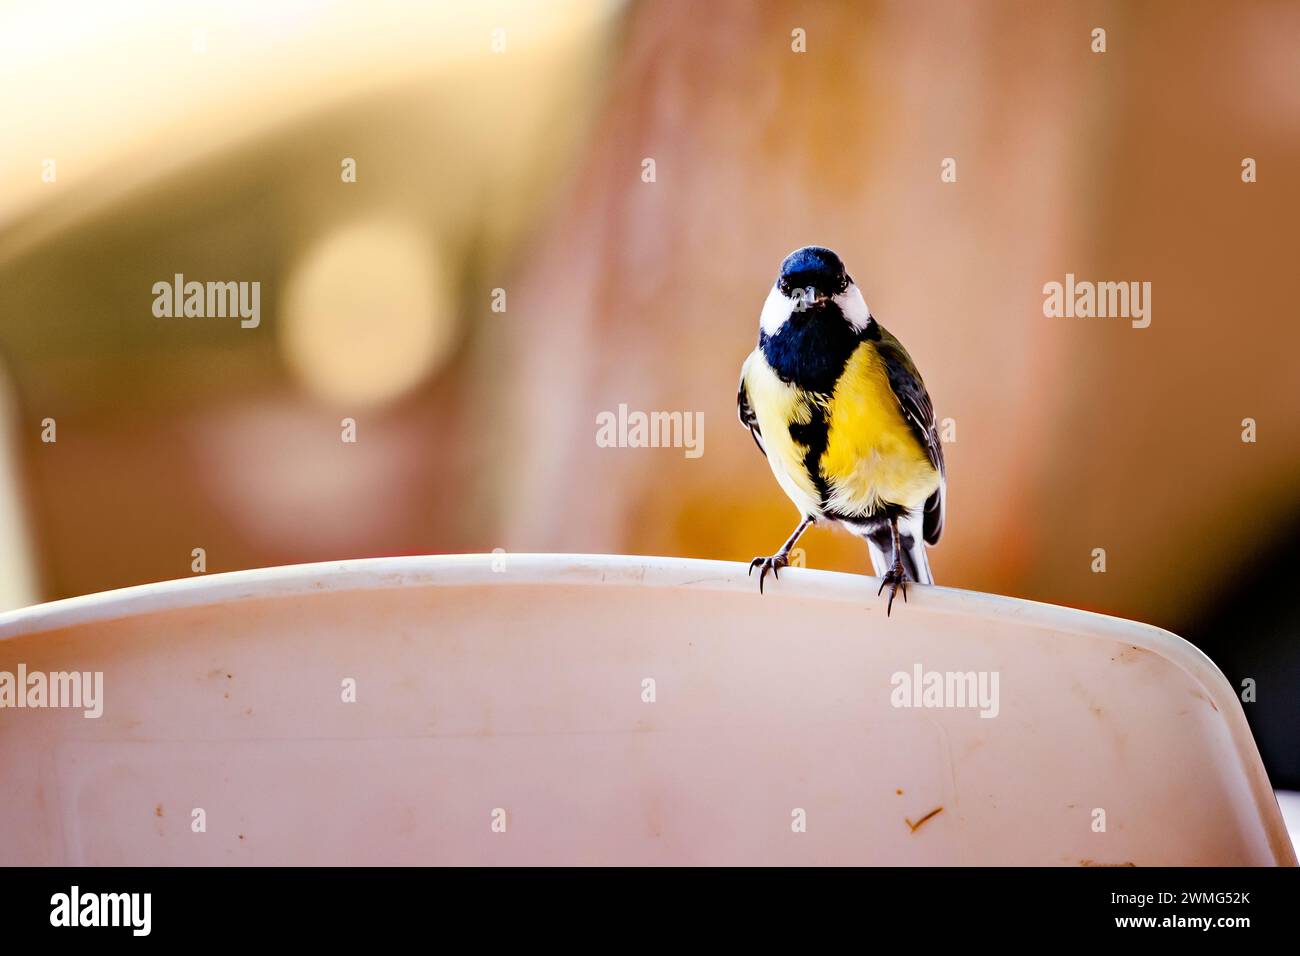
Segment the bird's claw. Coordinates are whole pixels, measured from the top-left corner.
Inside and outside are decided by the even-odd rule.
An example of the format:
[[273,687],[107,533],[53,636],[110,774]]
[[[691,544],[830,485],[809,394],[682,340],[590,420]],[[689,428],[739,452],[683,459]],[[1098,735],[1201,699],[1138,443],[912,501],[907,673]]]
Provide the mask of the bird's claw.
[[907,602],[906,572],[901,562],[897,561],[881,579],[881,584],[877,592],[879,597],[887,583],[890,587],[890,593],[887,605],[887,617],[891,615],[893,599],[901,588],[905,603]]
[[759,584],[760,594],[763,593],[763,587],[766,574],[771,571],[779,581],[779,569],[788,566],[788,555],[783,552],[769,557],[755,557],[750,564],[749,572],[751,576],[755,567],[761,567]]

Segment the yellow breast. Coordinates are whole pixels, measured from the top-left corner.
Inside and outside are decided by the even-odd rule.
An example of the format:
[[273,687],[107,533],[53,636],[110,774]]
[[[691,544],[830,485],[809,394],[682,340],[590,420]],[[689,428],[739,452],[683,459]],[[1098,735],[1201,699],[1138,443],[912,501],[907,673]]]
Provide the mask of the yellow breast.
[[884,362],[871,342],[862,342],[850,358],[827,406],[829,425],[827,447],[820,460],[820,470],[830,489],[827,510],[846,515],[869,514],[883,502],[917,509],[939,486],[940,476],[906,419],[890,386]]
[[808,394],[781,380],[758,349],[745,361],[742,373],[751,406],[757,418],[769,464],[776,479],[789,498],[806,517],[820,515],[820,495],[804,464],[807,449],[792,439],[789,430],[790,424],[808,424],[813,418],[813,408]]

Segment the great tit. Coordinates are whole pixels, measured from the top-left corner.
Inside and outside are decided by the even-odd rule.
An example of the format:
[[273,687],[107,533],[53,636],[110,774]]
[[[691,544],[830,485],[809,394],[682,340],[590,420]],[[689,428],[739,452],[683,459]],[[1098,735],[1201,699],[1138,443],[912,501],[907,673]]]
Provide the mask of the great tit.
[[931,401],[914,363],[899,341],[876,321],[836,252],[809,245],[788,255],[761,311],[758,345],[743,364],[738,396],[738,416],[766,457],[778,483],[799,510],[801,522],[775,555],[754,558],[749,569],[760,568],[759,591],[769,569],[776,577],[805,528],[818,521],[837,523],[866,540],[875,572],[890,589],[886,616],[900,587],[906,599],[906,581],[933,583],[925,546],[938,542],[945,522],[946,471]]

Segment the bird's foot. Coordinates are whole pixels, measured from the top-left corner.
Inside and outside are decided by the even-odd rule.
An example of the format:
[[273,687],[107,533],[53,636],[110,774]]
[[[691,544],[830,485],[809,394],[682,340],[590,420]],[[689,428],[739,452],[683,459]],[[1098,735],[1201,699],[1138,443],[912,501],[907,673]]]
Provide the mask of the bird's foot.
[[887,605],[887,617],[891,614],[894,597],[901,588],[905,603],[907,602],[906,571],[901,561],[897,560],[882,578],[880,587],[878,591],[878,596],[888,584],[890,588],[890,593]]
[[756,567],[761,567],[759,585],[760,594],[763,592],[764,579],[769,570],[773,573],[775,578],[779,579],[779,569],[789,566],[788,553],[783,551],[769,557],[755,557],[751,562],[749,572],[751,576]]

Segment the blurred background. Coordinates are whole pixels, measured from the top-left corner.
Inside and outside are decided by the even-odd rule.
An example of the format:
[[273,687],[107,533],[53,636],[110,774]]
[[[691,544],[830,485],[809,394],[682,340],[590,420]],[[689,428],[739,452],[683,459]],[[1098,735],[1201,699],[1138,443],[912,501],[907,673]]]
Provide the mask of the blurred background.
[[[461,3],[17,2],[0,5],[0,600],[2,608],[188,575],[199,547],[209,572],[362,556],[493,551],[627,552],[747,561],[777,549],[797,518],[734,413],[736,382],[781,257],[803,243],[840,251],[877,317],[906,343],[951,429],[948,528],[931,561],[940,583],[1092,609],[1162,625],[1198,643],[1236,684],[1254,679],[1259,700],[1245,706],[1275,784],[1300,788],[1300,614],[1292,597],[1300,553],[1300,336],[1293,284],[1300,203],[1300,6],[1280,3],[905,2],[852,4],[578,0]],[[1043,317],[1043,285],[1070,272],[1082,279],[1152,282],[1152,322]],[[704,454],[596,446],[596,415],[627,407],[704,413]],[[262,321],[155,317],[153,283],[186,280],[260,282]],[[870,573],[864,545],[845,534],[815,528],[803,541],[809,566]],[[1243,158],[1258,161],[1258,183],[1242,183]],[[957,182],[940,182],[940,163],[955,158]],[[1106,53],[1092,52],[1093,28],[1107,30]],[[343,418],[356,421],[356,443],[340,441]],[[1257,441],[1242,441],[1243,419],[1256,420]]]

